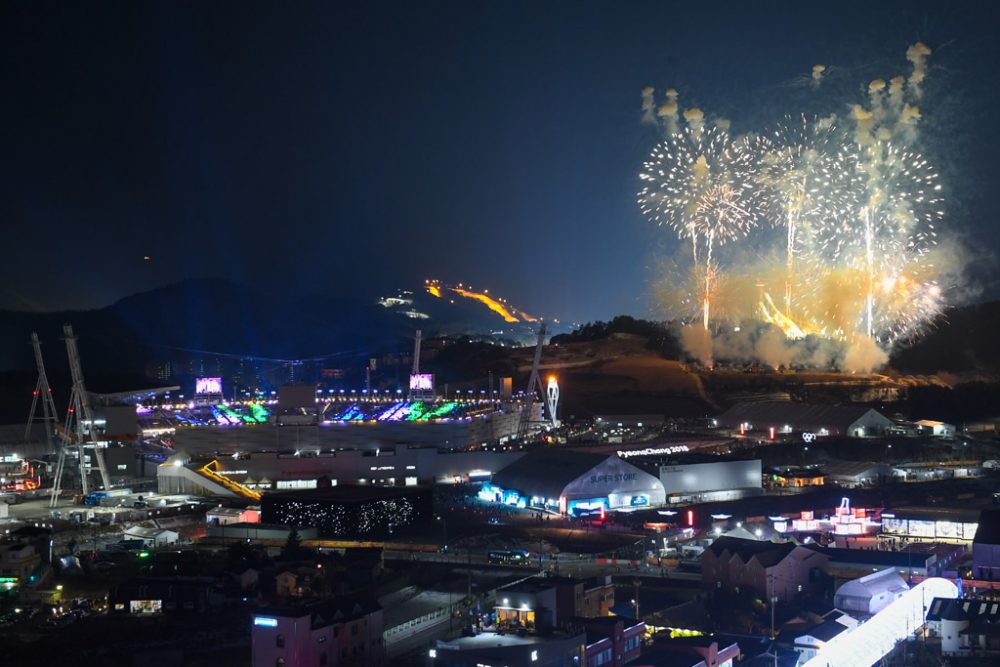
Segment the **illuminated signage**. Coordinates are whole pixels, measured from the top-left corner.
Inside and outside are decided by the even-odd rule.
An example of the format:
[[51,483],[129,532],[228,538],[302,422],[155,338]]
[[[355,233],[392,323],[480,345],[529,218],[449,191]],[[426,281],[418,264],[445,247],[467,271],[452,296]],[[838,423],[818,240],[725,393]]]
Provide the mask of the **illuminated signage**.
[[617,473],[615,474],[606,474],[592,475],[590,479],[590,483],[593,484],[611,482],[616,482],[635,481],[637,478],[637,473]]
[[255,626],[277,627],[278,623],[277,619],[273,618],[263,617],[255,617],[253,622]]
[[410,390],[426,390],[428,391],[433,390],[433,374],[410,374],[409,386]]
[[204,378],[196,378],[195,385],[195,393],[199,395],[213,395],[222,394],[221,377],[206,377]]
[[617,455],[621,458],[628,458],[638,456],[666,455],[689,451],[689,448],[685,445],[678,445],[676,446],[654,448],[646,448],[638,450],[623,450],[617,451]]

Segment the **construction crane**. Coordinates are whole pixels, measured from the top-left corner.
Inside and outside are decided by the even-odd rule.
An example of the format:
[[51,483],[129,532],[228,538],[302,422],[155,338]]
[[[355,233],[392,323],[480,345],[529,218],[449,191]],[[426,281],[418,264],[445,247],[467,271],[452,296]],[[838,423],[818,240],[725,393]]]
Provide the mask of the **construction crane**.
[[[85,496],[89,493],[88,471],[85,454],[86,440],[89,435],[94,459],[97,463],[104,489],[110,489],[110,480],[101,449],[97,439],[96,426],[88,394],[85,386],[76,339],[71,325],[64,325],[63,329],[72,379],[72,387],[65,429],[66,437],[72,437],[78,446],[82,491]],[[56,474],[62,474],[58,469]]]
[[36,418],[36,412],[40,401],[42,408],[42,419],[48,452],[54,452],[56,447],[55,443],[56,425],[58,420],[57,413],[44,365],[40,341],[36,332],[32,332],[31,337],[31,342],[34,352],[38,376],[33,396],[31,408],[25,432],[25,441],[30,440],[30,432]]
[[38,373],[38,377],[33,395],[31,408],[25,432],[25,441],[29,441],[32,427],[35,422],[39,403],[41,403],[43,428],[47,447],[46,451],[50,453],[58,451],[55,480],[50,497],[50,506],[55,507],[60,493],[61,478],[66,456],[66,446],[61,437],[56,441],[57,432],[58,414],[47,377],[39,339],[37,333],[32,332],[31,339]]

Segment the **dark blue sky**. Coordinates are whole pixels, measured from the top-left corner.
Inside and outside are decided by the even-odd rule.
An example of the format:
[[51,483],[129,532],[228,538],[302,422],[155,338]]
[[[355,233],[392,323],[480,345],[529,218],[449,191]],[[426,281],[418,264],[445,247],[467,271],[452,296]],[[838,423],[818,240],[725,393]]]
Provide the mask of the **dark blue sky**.
[[[904,49],[919,38],[934,48],[927,84],[925,150],[943,169],[949,192],[949,224],[979,246],[996,252],[997,63],[996,17],[980,3],[824,3],[674,3],[644,3],[531,2],[323,3],[172,2],[152,3],[5,3],[0,12],[0,75],[5,99],[0,109],[0,208],[5,244],[0,263],[0,306],[39,309],[100,306],[131,293],[187,277],[220,276],[284,291],[332,293],[417,285],[425,276],[486,287],[532,312],[581,321],[627,312],[647,316],[650,268],[675,242],[641,218],[634,199],[640,162],[657,138],[654,129],[640,125],[640,91],[644,85],[679,88],[682,102],[731,119],[736,132],[756,130],[789,112],[843,112],[873,78],[908,72]],[[796,84],[817,62],[832,66],[828,86],[817,92]],[[993,296],[991,255],[978,270],[987,296]]]

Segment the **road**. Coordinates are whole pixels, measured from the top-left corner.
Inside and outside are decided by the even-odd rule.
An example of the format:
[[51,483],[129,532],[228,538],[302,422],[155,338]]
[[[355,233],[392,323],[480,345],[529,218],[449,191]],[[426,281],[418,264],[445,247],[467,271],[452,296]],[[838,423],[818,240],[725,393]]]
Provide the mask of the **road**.
[[544,555],[539,563],[537,557],[531,559],[530,564],[525,566],[495,565],[490,563],[486,553],[457,550],[447,553],[434,553],[387,550],[384,554],[385,560],[393,560],[447,563],[458,566],[472,566],[510,571],[512,574],[523,573],[527,576],[534,572],[544,572],[585,578],[602,575],[632,574],[688,581],[700,581],[701,574],[679,571],[675,568],[661,568],[640,563],[636,561],[600,559],[590,556],[581,558],[574,554]]

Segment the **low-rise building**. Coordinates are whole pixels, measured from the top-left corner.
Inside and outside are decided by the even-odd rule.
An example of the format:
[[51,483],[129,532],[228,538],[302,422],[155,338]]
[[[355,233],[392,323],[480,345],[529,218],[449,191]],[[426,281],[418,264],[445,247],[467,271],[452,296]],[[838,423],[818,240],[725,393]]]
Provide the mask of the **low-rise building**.
[[822,547],[813,543],[805,547],[825,556],[827,564],[826,569],[832,575],[847,579],[852,579],[888,569],[895,571],[907,582],[914,576],[923,577],[934,575],[937,555],[933,553],[928,553],[849,548]]
[[227,525],[241,523],[260,523],[261,515],[261,510],[259,506],[251,506],[243,508],[233,508],[220,506],[206,512],[206,523],[210,525]]
[[601,576],[586,580],[567,577],[532,577],[497,589],[495,610],[497,622],[501,627],[512,627],[543,631],[567,626],[571,619],[607,616],[614,605],[614,587],[609,576]]
[[873,409],[862,406],[844,406],[812,405],[803,403],[780,401],[739,402],[717,418],[720,426],[742,434],[757,433],[768,436],[806,433],[821,437],[832,436],[865,437],[878,436],[893,426],[893,422]]
[[692,637],[657,638],[649,651],[643,653],[641,664],[653,667],[732,667],[741,655],[739,646],[735,641],[718,639],[711,636],[690,636]]
[[881,484],[891,481],[896,477],[904,477],[903,473],[888,465],[882,463],[832,460],[823,465],[822,469],[826,476],[825,484],[836,484],[846,487],[851,488]]
[[224,596],[217,590],[215,577],[179,576],[177,577],[135,577],[111,588],[109,592],[109,605],[112,612],[137,615],[147,615],[163,613],[206,613],[224,603]]
[[871,616],[877,613],[904,594],[909,588],[904,580],[894,568],[887,568],[876,572],[844,583],[837,590],[834,597],[834,604],[837,609],[858,618]]
[[254,612],[252,620],[251,651],[253,667],[361,666],[378,667],[386,663],[382,636],[383,628],[382,608],[374,598],[344,596],[313,604],[260,608]]
[[946,656],[983,656],[1000,655],[1000,603],[992,600],[985,600],[961,598],[934,598],[928,608],[926,619],[932,633],[940,637],[942,654]]
[[572,624],[583,629],[586,635],[585,667],[598,667],[604,665],[611,667],[620,667],[629,663],[639,657],[642,649],[642,638],[646,630],[645,622],[622,616],[605,616],[597,618],[581,618],[573,619]]
[[0,545],[0,576],[7,581],[3,583],[22,584],[28,582],[32,574],[42,563],[42,557],[33,544],[19,543]]
[[165,546],[177,542],[179,535],[177,532],[171,530],[153,527],[137,526],[126,529],[123,535],[124,540],[141,540],[146,548],[155,548]]
[[857,621],[848,615],[836,611],[823,617],[821,622],[807,629],[797,632],[792,642],[793,647],[799,656],[799,664],[803,664],[810,660],[830,642],[857,627]]
[[815,468],[777,468],[768,471],[766,478],[768,486],[775,487],[781,487],[800,488],[812,486],[822,486],[825,482],[826,474]]
[[766,597],[776,596],[781,603],[793,600],[807,588],[815,573],[827,567],[827,556],[813,549],[799,546],[791,542],[777,543],[728,537],[719,537],[701,555],[703,585],[709,588],[749,588]]
[[977,529],[973,541],[972,549],[973,557],[973,576],[977,579],[989,581],[1000,581],[1000,510],[990,509],[981,512]]
[[[239,523],[235,524],[210,525],[206,528],[206,536],[226,540],[287,540],[293,528],[287,525],[256,523]],[[295,527],[296,532],[301,540],[311,540],[317,538],[317,529],[310,527]]]
[[922,434],[928,434],[935,437],[950,439],[955,437],[956,433],[956,429],[955,425],[949,424],[944,422],[932,420],[919,420],[914,423],[919,427]]

